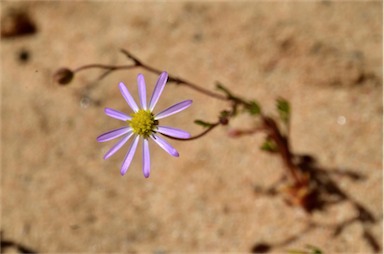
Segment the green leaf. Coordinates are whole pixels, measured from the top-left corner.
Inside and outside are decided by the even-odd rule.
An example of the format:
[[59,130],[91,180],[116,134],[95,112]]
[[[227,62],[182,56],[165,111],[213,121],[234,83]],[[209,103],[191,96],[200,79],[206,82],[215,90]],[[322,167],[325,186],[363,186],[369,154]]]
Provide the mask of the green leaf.
[[288,252],[288,254],[307,254],[309,253],[304,251],[298,250],[287,250]]
[[290,119],[290,111],[291,111],[289,102],[286,100],[282,98],[278,98],[276,102],[277,111],[278,111],[280,118],[284,123],[288,124]]
[[233,97],[230,91],[226,88],[219,82],[216,82],[216,87],[217,89],[222,91],[229,97]]
[[261,113],[261,109],[259,105],[256,101],[250,101],[248,105],[247,104],[247,109],[251,115],[259,115]]
[[264,142],[260,148],[260,149],[264,151],[273,153],[277,152],[277,146],[275,142],[269,138],[267,138]]
[[323,254],[323,251],[317,247],[310,245],[306,245],[305,250],[288,250],[288,253],[291,254]]
[[220,112],[220,117],[226,118],[227,117],[230,115],[230,112],[226,110],[224,110]]
[[310,245],[306,245],[306,249],[307,247],[311,252],[309,253],[314,254],[322,254],[323,252],[321,249],[315,246]]
[[207,128],[212,126],[213,124],[200,120],[195,120],[194,123],[203,127]]

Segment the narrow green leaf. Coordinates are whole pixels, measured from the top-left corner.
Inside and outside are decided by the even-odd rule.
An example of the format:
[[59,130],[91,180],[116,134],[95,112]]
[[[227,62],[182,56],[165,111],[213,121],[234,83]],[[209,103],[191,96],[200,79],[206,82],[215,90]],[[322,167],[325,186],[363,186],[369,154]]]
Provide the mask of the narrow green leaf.
[[232,97],[232,95],[230,91],[226,88],[219,82],[216,82],[216,88],[219,90],[223,91],[228,97]]
[[289,123],[290,117],[290,111],[291,111],[289,102],[286,100],[282,98],[278,98],[276,101],[276,104],[277,110],[279,114],[281,120],[285,123]]
[[259,115],[261,113],[261,109],[259,105],[256,101],[250,101],[250,102],[247,107],[248,110],[251,115]]
[[309,254],[307,252],[299,250],[287,250],[288,252],[288,254]]
[[224,110],[220,112],[220,117],[228,117],[230,113],[229,111],[225,110]]
[[317,247],[309,245],[307,245],[305,249],[306,250],[293,250],[295,249],[288,250],[288,253],[291,254],[323,254],[323,251]]
[[268,138],[264,141],[264,142],[260,148],[260,149],[264,151],[273,153],[277,152],[277,147],[276,143],[272,140]]
[[321,249],[315,246],[311,245],[306,245],[306,247],[310,250],[312,251],[309,253],[314,254],[322,254],[323,252]]
[[212,126],[212,124],[201,120],[195,120],[194,123],[203,127],[207,128]]

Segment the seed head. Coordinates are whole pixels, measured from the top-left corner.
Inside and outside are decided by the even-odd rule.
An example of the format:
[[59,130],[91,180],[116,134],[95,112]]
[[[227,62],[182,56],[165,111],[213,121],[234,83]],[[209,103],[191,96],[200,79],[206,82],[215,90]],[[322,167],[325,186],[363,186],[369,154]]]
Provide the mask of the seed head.
[[75,73],[71,70],[67,68],[60,68],[54,73],[53,77],[54,81],[61,85],[65,85],[70,83],[72,81],[74,74]]

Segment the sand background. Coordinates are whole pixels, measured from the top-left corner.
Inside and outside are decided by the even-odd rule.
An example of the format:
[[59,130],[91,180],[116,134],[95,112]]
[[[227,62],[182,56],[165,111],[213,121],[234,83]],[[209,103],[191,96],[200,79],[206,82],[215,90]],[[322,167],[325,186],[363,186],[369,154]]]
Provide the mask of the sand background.
[[[1,14],[4,18],[13,10],[23,10],[29,14],[37,29],[33,35],[1,39],[1,220],[2,242],[12,243],[4,252],[19,252],[21,246],[37,252],[142,252],[161,253],[176,252],[251,252],[259,243],[269,244],[270,252],[281,253],[293,248],[302,250],[307,243],[317,246],[327,253],[371,253],[375,251],[362,234],[365,226],[358,222],[351,223],[337,236],[326,226],[307,229],[308,220],[325,225],[341,223],[357,214],[349,202],[332,205],[325,211],[308,215],[298,208],[289,207],[280,197],[271,197],[254,193],[256,186],[268,187],[283,175],[282,162],[276,157],[258,150],[264,136],[256,135],[233,139],[226,134],[231,128],[252,126],[253,119],[242,117],[196,141],[190,142],[170,141],[180,152],[180,158],[173,158],[151,143],[152,172],[148,180],[141,173],[141,154],[137,154],[127,174],[121,178],[119,170],[126,148],[106,161],[101,158],[114,142],[98,144],[95,137],[108,130],[119,127],[121,123],[104,115],[103,108],[109,107],[128,112],[128,107],[118,91],[117,84],[123,80],[137,99],[136,74],[143,73],[151,91],[158,76],[139,69],[115,72],[89,90],[86,86],[95,81],[101,71],[95,70],[80,73],[69,86],[63,87],[52,82],[52,73],[61,66],[73,68],[89,63],[124,64],[130,63],[118,50],[125,47],[146,63],[213,90],[215,81],[220,81],[237,94],[258,100],[268,114],[275,115],[275,98],[283,96],[291,102],[293,111],[291,135],[293,152],[313,155],[325,170],[349,170],[365,175],[364,181],[353,181],[345,177],[334,177],[340,188],[370,211],[377,220],[368,228],[381,247],[383,210],[382,193],[382,93],[382,3],[377,1],[253,2],[135,2],[125,1],[103,2],[75,2],[1,1]],[[193,99],[192,108],[163,122],[198,134],[202,127],[192,124],[195,119],[215,120],[218,114],[227,104],[185,88],[172,85],[166,87],[157,107],[161,109],[185,99]],[[27,51],[27,61],[19,55]]]

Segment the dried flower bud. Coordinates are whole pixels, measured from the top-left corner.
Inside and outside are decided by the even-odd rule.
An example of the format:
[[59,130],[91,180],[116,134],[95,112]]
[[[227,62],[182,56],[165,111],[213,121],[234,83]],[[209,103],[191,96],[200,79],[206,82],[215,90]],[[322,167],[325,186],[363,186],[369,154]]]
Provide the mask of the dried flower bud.
[[74,72],[67,68],[61,68],[57,70],[53,76],[54,81],[61,85],[65,85],[71,82],[73,78],[74,74]]

